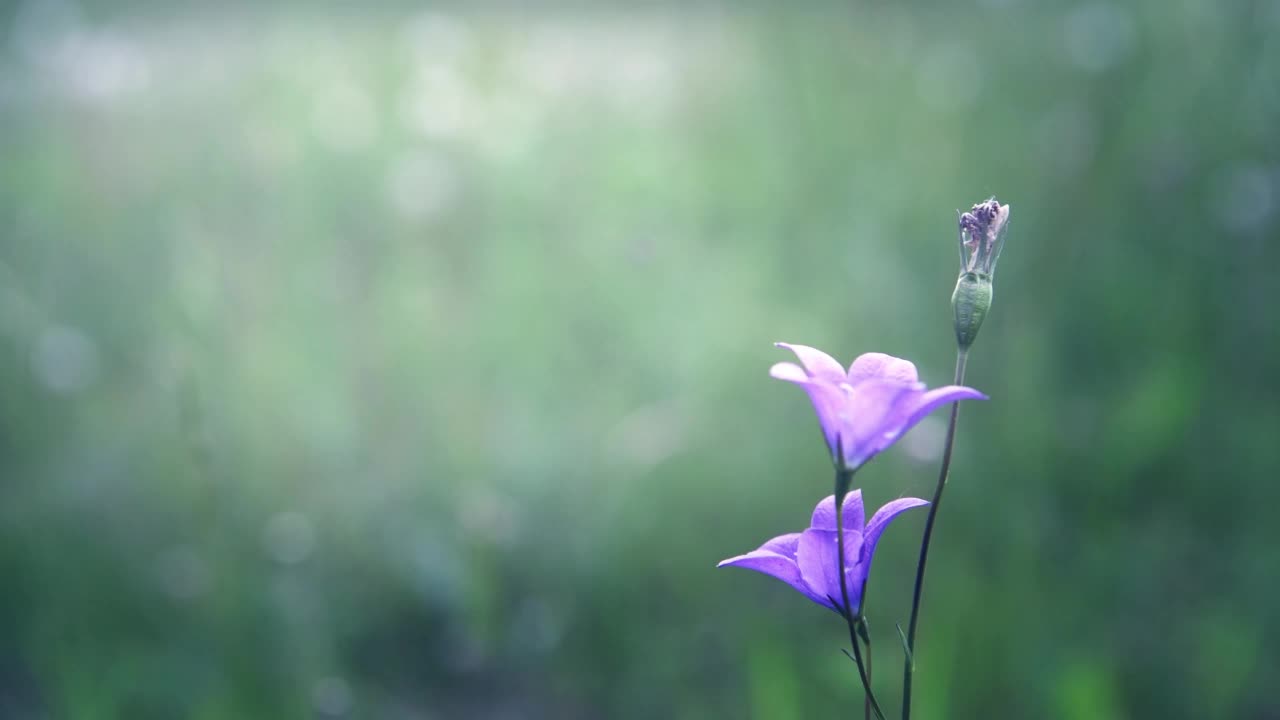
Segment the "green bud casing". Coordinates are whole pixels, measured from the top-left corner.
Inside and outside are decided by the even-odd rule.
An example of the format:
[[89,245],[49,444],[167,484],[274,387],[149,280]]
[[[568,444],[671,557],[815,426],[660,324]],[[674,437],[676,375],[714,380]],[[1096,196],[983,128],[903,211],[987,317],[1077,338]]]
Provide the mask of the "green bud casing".
[[993,292],[992,283],[989,276],[973,272],[964,272],[960,276],[953,294],[952,302],[955,318],[955,331],[960,350],[967,350],[974,341],[991,305]]

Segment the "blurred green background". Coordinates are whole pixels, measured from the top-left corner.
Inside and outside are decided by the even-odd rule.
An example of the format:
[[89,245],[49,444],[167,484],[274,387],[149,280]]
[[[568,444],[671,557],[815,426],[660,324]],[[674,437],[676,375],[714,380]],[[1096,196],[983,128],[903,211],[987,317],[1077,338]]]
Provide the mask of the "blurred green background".
[[[804,393],[767,377],[778,339],[820,346],[844,360],[873,349],[913,359],[930,385],[948,382],[954,355],[949,303],[958,265],[955,211],[994,194],[1013,209],[993,310],[971,357],[969,382],[992,396],[962,412],[954,474],[934,545],[918,655],[917,718],[1279,718],[1280,468],[1280,2],[1183,1],[758,4],[491,6],[333,3],[208,4],[0,1],[0,718],[860,718],[861,699],[838,619],[772,579],[714,564],[802,526],[832,478]],[[877,688],[895,715],[902,657],[892,623],[905,622],[921,512],[886,533],[869,590]],[[870,503],[930,492],[944,430],[940,412],[858,475]]]

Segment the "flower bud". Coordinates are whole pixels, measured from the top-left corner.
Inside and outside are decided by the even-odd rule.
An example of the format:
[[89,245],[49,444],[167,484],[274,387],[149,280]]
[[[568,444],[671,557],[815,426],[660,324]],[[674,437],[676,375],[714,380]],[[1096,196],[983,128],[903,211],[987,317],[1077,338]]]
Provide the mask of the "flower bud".
[[955,315],[955,328],[957,340],[961,349],[967,350],[973,342],[990,307],[993,293],[990,279],[976,273],[967,272],[961,274],[953,294],[952,303]]
[[975,273],[986,276],[989,281],[994,275],[997,261],[1004,242],[1004,232],[1009,216],[1009,205],[1002,205],[993,197],[987,201],[974,205],[969,212],[961,214],[959,218],[961,267],[961,273]]
[[1009,205],[1001,205],[994,197],[976,205],[959,217],[961,267],[960,274],[952,299],[957,340],[961,349],[966,350],[973,342],[991,305],[993,293],[992,282],[996,266],[1004,241],[1004,232],[1009,216]]

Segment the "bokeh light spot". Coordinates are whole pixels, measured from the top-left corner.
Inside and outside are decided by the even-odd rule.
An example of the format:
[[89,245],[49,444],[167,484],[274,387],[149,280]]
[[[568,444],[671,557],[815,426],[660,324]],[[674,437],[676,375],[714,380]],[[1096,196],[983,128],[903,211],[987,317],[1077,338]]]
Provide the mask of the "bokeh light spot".
[[315,549],[316,535],[312,521],[305,515],[296,511],[283,511],[270,518],[263,531],[263,544],[269,556],[277,562],[286,565],[298,564],[306,560]]
[[87,388],[97,379],[99,371],[99,361],[97,348],[94,342],[80,330],[66,326],[55,325],[46,328],[39,334],[31,355],[31,364],[36,377],[49,389],[60,394],[70,394]]

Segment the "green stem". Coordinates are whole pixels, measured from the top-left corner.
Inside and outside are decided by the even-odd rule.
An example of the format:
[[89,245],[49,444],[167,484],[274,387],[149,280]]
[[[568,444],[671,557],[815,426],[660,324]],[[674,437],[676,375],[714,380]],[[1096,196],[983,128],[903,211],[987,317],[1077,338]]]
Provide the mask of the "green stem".
[[857,632],[854,614],[850,607],[847,585],[845,581],[845,564],[843,516],[843,501],[852,480],[852,472],[837,469],[835,503],[837,530],[838,576],[841,592],[841,613],[847,622],[853,654],[866,695],[866,701],[874,712],[878,720],[884,720],[884,715],[873,693],[868,672],[865,665]]
[[[907,653],[904,663],[902,720],[910,719],[912,684],[914,669],[915,644],[924,577],[931,537],[948,477],[958,416],[959,401],[952,404],[941,466],[937,483],[928,512],[918,560],[913,593],[912,605],[907,636]],[[963,383],[967,359],[967,348],[958,349],[955,371],[954,384],[959,385]]]
[[[858,616],[858,620],[862,627],[862,636],[866,647],[866,670],[868,685],[873,681],[872,662],[871,634],[866,622],[867,585],[869,578],[869,573],[864,576],[861,590]],[[871,720],[871,705],[869,694],[864,703],[864,720]]]

